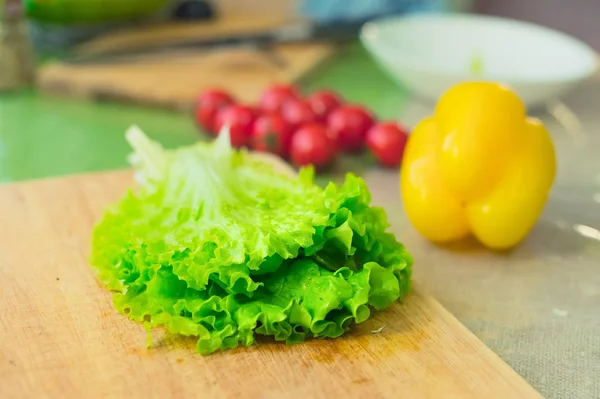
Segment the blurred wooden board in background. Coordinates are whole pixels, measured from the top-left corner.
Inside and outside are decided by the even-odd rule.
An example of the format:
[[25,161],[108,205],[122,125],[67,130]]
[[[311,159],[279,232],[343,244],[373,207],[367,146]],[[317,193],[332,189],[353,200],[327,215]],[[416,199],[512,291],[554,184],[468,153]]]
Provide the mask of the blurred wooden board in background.
[[[273,57],[284,62],[283,67],[274,62],[262,52],[251,48],[223,48],[212,50],[185,50],[113,63],[77,64],[55,62],[42,66],[38,72],[38,88],[47,93],[67,95],[94,100],[110,100],[175,109],[189,109],[200,91],[208,87],[220,87],[234,94],[241,101],[255,103],[264,87],[273,82],[285,83],[297,81],[335,53],[333,45],[322,43],[277,44],[272,50]],[[227,35],[256,33],[295,22],[291,17],[271,16],[228,16],[205,22],[160,24],[155,26],[115,32],[85,44],[77,53],[86,55],[185,38],[210,39]]]

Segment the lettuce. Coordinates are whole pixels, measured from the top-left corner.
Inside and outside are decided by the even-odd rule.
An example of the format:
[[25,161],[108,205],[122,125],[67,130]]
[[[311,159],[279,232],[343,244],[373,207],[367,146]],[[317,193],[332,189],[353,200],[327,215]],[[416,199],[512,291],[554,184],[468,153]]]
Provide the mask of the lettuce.
[[91,263],[103,283],[114,292],[114,306],[131,319],[144,323],[147,329],[165,325],[171,333],[197,337],[197,351],[204,354],[241,345],[252,345],[258,333],[289,344],[301,342],[310,337],[339,337],[353,324],[368,319],[371,309],[382,309],[405,296],[410,291],[412,258],[401,244],[389,232],[384,210],[370,206],[370,194],[363,180],[349,173],[342,186],[331,183],[325,188],[314,185],[312,169],[302,169],[298,176],[290,176],[246,152],[233,150],[226,132],[213,143],[201,143],[174,150],[165,150],[134,127],[128,131],[127,138],[134,150],[130,158],[141,186],[136,192],[129,191],[120,202],[108,210],[93,231]]

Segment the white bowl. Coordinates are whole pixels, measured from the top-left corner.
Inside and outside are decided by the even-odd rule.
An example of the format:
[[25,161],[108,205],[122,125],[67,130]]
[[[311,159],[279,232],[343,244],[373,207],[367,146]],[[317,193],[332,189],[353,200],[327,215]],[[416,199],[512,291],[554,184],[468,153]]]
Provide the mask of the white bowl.
[[465,14],[415,14],[407,16],[387,17],[365,24],[361,32],[361,41],[381,67],[396,80],[416,94],[434,101],[450,87],[462,81],[470,80],[502,82],[515,90],[530,108],[560,97],[594,74],[598,67],[598,58],[594,50],[582,42],[563,33],[533,24],[502,18]]

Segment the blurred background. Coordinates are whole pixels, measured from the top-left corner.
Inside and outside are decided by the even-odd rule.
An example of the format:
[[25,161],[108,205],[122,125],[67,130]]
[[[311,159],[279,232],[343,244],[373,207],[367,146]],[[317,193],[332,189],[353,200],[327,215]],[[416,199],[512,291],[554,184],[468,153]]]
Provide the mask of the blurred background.
[[[502,16],[535,23],[559,30],[582,40],[597,50],[600,50],[600,36],[596,34],[600,2],[593,0],[575,0],[568,2],[557,0],[307,0],[260,0],[251,2],[242,0],[96,0],[90,1],[68,0],[0,0],[2,27],[2,83],[0,89],[8,89],[32,83],[35,69],[46,62],[62,60],[62,66],[84,65],[89,68],[110,63],[137,62],[141,69],[149,65],[143,61],[171,58],[171,62],[161,68],[163,72],[177,64],[190,61],[183,56],[212,53],[198,62],[205,73],[214,59],[215,50],[230,49],[229,58],[234,65],[240,47],[260,49],[268,61],[284,64],[272,47],[285,43],[336,43],[357,41],[360,27],[367,21],[383,17],[421,13],[446,13],[465,12]],[[66,68],[59,72],[54,68],[38,70],[38,85],[42,91],[53,93],[81,94],[91,90],[91,83],[83,84],[71,75],[72,69]],[[307,46],[289,59],[286,67],[273,76],[278,80],[297,80],[326,58],[324,54],[315,55],[316,47]],[[113,89],[99,87],[99,81],[95,89],[95,97],[116,97],[123,101],[137,97],[128,90],[113,95]],[[183,101],[150,99],[146,102],[178,108],[191,100]],[[106,75],[112,71],[105,68],[101,71],[84,71],[87,80],[100,81],[101,72]],[[227,53],[219,52],[219,60],[227,63]],[[297,59],[306,58],[302,66],[294,67]],[[201,80],[196,84],[198,91],[204,86]],[[247,64],[257,69],[257,64],[246,60]],[[123,69],[114,67],[116,77]],[[187,78],[185,71],[179,71]]]
[[[345,102],[358,104],[373,113],[376,119],[400,121],[408,129],[429,113],[439,94],[453,84],[470,79],[499,81],[513,87],[535,114],[551,108],[576,131],[581,124],[573,122],[572,111],[558,102],[596,73],[600,36],[596,34],[600,2],[591,0],[335,0],[0,0],[0,151],[0,179],[9,180],[127,166],[122,132],[132,123],[148,126],[149,134],[171,146],[208,138],[211,129],[199,118],[198,101],[204,91],[217,88],[238,102],[255,107],[269,85],[294,85],[306,94],[319,89],[331,91]],[[42,142],[77,155],[59,159],[37,145]],[[40,153],[25,162],[18,154],[27,147]],[[51,129],[62,131],[51,144],[47,137]],[[352,165],[365,167],[364,158],[355,158]]]
[[[0,0],[0,142],[4,148],[0,157],[0,179],[9,180],[125,166],[126,147],[121,134],[132,122],[148,126],[149,134],[172,146],[208,138],[211,129],[199,117],[198,101],[204,91],[217,88],[238,102],[255,108],[269,85],[295,85],[306,94],[319,89],[332,91],[343,102],[358,104],[372,112],[376,119],[400,121],[408,129],[429,113],[440,94],[453,84],[470,79],[500,81],[514,88],[533,113],[545,112],[556,115],[574,131],[581,128],[571,109],[560,101],[596,73],[600,36],[596,34],[600,2],[591,0],[339,0]],[[77,150],[77,155],[59,160],[38,143],[56,146],[56,151]],[[27,147],[40,153],[25,162],[18,154]],[[60,130],[53,143],[48,144],[49,129]],[[354,158],[354,166],[365,167],[364,158]],[[89,112],[88,120],[80,117]]]
[[[73,65],[76,60],[68,58],[86,54],[88,58],[79,61],[91,66],[102,64],[124,58],[160,57],[166,53],[199,52],[238,42],[266,49],[280,42],[351,41],[356,39],[363,22],[385,16],[418,13],[437,13],[468,12],[508,17],[531,22],[557,29],[582,40],[596,49],[600,49],[600,36],[596,34],[600,2],[593,0],[575,0],[568,2],[557,0],[371,0],[260,0],[251,2],[242,0],[98,0],[90,1],[68,0],[0,0],[0,8],[3,34],[0,49],[2,53],[2,88],[20,87],[33,81],[33,66],[45,61],[65,58],[66,65]],[[40,89],[49,92],[81,92],[87,90],[73,82],[74,77],[61,79],[44,70],[40,74]],[[310,58],[296,75],[302,75],[312,66],[319,64],[322,57]],[[294,25],[297,20],[309,21],[319,29],[307,30]]]
[[[284,16],[303,15],[319,21],[333,22],[368,19],[380,15],[425,11],[469,11],[517,18],[553,27],[580,38],[589,43],[598,50],[600,46],[600,38],[595,32],[597,17],[600,13],[600,3],[593,0],[575,0],[568,2],[557,0],[372,0],[365,1],[351,0],[284,0],[280,1],[262,0],[250,2],[242,0],[126,0],[100,0],[85,2],[70,0],[23,0],[26,15],[29,19],[34,42],[40,49],[71,44],[116,27],[145,22],[173,19],[207,20],[221,14],[238,14],[257,15],[272,14]],[[4,0],[8,5],[12,1]]]

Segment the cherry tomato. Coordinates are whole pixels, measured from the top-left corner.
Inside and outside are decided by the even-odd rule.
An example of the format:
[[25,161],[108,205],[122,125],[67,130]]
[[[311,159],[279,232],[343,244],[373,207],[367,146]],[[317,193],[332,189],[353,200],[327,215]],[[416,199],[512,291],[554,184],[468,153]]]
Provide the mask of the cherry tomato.
[[233,104],[235,101],[229,94],[222,90],[218,89],[209,89],[202,92],[198,98],[195,111],[195,118],[197,123],[207,132],[212,135],[216,135],[217,131],[214,124],[216,116],[219,110]]
[[282,115],[293,127],[297,128],[303,125],[311,123],[317,122],[317,118],[310,105],[308,101],[302,100],[297,100],[288,102],[284,105],[282,111]]
[[289,101],[300,99],[300,94],[297,88],[291,85],[272,85],[265,90],[262,94],[259,101],[259,107],[262,113],[276,113],[281,112],[283,105]]
[[330,137],[335,141],[338,148],[350,152],[355,152],[361,150],[364,146],[365,137],[367,132],[374,122],[374,119],[370,112],[359,106],[355,105],[342,105],[336,109],[329,115],[327,123],[329,131]]
[[253,150],[273,153],[285,159],[288,154],[293,132],[291,125],[280,115],[276,114],[258,116],[254,123],[251,134],[251,146]]
[[336,153],[335,145],[328,136],[326,126],[318,123],[313,123],[302,126],[294,133],[291,144],[290,152],[290,156],[293,163],[298,166],[303,166],[311,164],[317,168],[321,168],[327,166],[334,160]]
[[367,133],[366,142],[367,146],[381,164],[390,167],[396,167],[401,163],[405,145],[407,141],[407,130],[402,126],[394,122],[382,122],[372,127]]
[[252,126],[255,118],[255,114],[254,109],[248,106],[239,104],[233,104],[219,111],[215,120],[215,127],[219,133],[225,125],[229,125],[231,141],[232,146],[238,148],[248,145],[250,138]]
[[320,122],[326,123],[328,115],[342,104],[342,99],[335,93],[330,91],[323,90],[312,93],[307,99],[313,111],[317,117],[317,120]]

